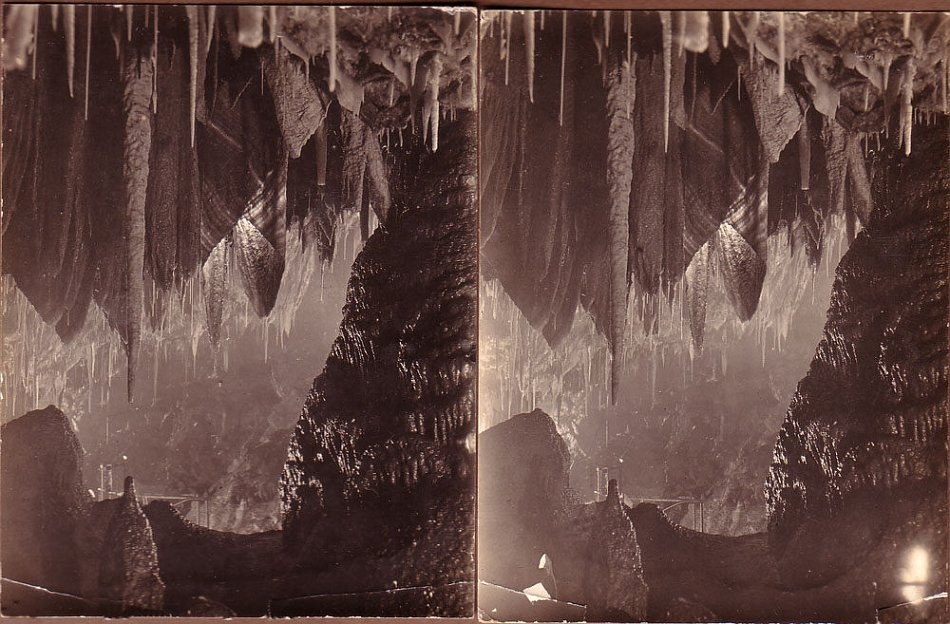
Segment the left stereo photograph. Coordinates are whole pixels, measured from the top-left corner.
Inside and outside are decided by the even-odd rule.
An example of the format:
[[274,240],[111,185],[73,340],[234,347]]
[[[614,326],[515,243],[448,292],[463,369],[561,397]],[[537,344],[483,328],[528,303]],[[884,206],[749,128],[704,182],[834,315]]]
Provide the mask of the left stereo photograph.
[[0,473],[0,609],[3,615],[346,616],[474,616],[477,257],[476,172],[477,14],[470,8],[7,4],[3,8],[2,311],[2,469]]

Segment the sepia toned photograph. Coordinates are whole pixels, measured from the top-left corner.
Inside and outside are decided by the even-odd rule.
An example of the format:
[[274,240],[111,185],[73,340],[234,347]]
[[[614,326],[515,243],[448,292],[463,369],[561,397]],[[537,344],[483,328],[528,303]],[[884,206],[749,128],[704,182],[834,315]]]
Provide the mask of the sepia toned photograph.
[[280,6],[6,4],[3,16],[2,245],[2,428],[0,432],[0,612],[5,616],[439,616],[472,618],[475,612],[475,488],[477,289],[477,14],[473,8]]
[[948,99],[950,16],[944,13],[851,12],[485,10],[480,13],[479,190],[480,232],[478,510],[478,613],[483,621],[818,622],[935,623],[948,621],[947,401],[948,237],[950,210]]

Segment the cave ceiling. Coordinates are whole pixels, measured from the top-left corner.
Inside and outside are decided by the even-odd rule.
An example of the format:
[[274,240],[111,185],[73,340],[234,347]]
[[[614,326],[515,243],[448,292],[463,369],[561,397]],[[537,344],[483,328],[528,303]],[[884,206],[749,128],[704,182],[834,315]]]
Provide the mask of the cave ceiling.
[[[261,318],[273,313],[287,266],[289,240],[299,241],[325,262],[333,261],[336,232],[348,214],[359,214],[363,236],[406,205],[409,189],[399,179],[400,161],[438,150],[440,121],[474,108],[475,12],[470,10],[364,7],[10,5],[4,12],[3,205],[3,268],[43,320],[67,343],[81,331],[93,304],[101,310],[128,355],[128,395],[132,399],[143,332],[160,332],[175,299],[202,299],[208,338],[218,342],[229,273],[237,274],[251,308]],[[67,184],[48,183],[62,176]]]
[[942,13],[629,11],[484,12],[481,55],[480,164],[482,275],[497,278],[530,323],[555,347],[569,334],[578,309],[586,309],[610,345],[613,393],[620,380],[626,331],[633,315],[648,335],[659,333],[659,317],[682,314],[689,322],[688,348],[702,350],[710,289],[723,289],[733,318],[743,323],[755,316],[766,277],[788,254],[770,255],[768,238],[781,233],[787,246],[806,249],[812,263],[796,280],[803,283],[822,260],[833,222],[846,229],[849,241],[873,212],[871,185],[878,158],[891,144],[910,155],[914,136],[947,110],[947,68],[950,16]]

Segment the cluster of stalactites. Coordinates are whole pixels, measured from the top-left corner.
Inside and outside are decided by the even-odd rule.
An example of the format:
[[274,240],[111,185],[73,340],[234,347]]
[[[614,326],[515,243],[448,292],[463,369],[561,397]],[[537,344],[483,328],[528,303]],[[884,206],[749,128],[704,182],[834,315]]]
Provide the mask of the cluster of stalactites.
[[[184,76],[179,93],[188,115],[183,142],[191,161],[201,167],[197,138],[199,125],[210,123],[204,87],[219,68],[214,55],[227,48],[236,59],[244,48],[259,48],[261,94],[267,89],[272,97],[281,136],[273,136],[279,153],[268,166],[277,169],[257,171],[261,184],[244,208],[229,206],[226,211],[241,213],[231,231],[213,232],[214,239],[200,241],[207,249],[197,263],[206,292],[209,338],[217,345],[225,267],[230,261],[240,268],[248,296],[259,316],[268,316],[274,308],[285,267],[286,232],[288,224],[287,161],[299,157],[304,146],[316,141],[316,187],[327,187],[327,110],[332,99],[344,109],[342,134],[357,139],[343,159],[344,204],[364,214],[364,238],[371,231],[374,212],[384,222],[389,208],[389,168],[384,151],[389,152],[391,130],[398,130],[402,147],[402,128],[409,126],[418,131],[416,120],[421,116],[421,135],[432,151],[438,150],[440,120],[461,108],[475,108],[473,13],[407,8],[151,6],[11,5],[4,10],[3,72],[28,72],[37,80],[37,64],[47,58],[41,38],[51,32],[64,41],[62,67],[41,67],[41,72],[65,71],[69,97],[89,121],[91,80],[103,40],[114,43],[123,96],[120,108],[124,121],[122,221],[123,234],[121,298],[115,300],[122,309],[105,312],[125,346],[128,358],[128,393],[131,401],[143,330],[143,319],[156,301],[147,296],[146,279],[155,269],[153,251],[167,242],[149,241],[147,229],[154,191],[148,165],[160,165],[153,175],[163,174],[163,160],[154,158],[153,136],[167,142],[156,122],[162,109],[160,84],[168,85],[174,70],[158,63],[159,53],[170,41],[184,51]],[[167,273],[183,288],[196,267],[164,267],[153,278],[167,289]],[[181,11],[187,27],[184,47],[165,29],[173,12]],[[359,74],[366,57],[390,71],[389,78]],[[370,120],[361,115],[362,102],[374,96]],[[362,49],[353,49],[354,32],[366,36]],[[369,35],[362,27],[372,24]]]
[[[631,195],[639,191],[630,185],[630,152],[636,140],[629,118],[637,98],[635,20],[658,20],[663,73],[662,123],[664,152],[669,152],[671,123],[685,123],[675,118],[674,65],[686,52],[709,55],[715,65],[728,49],[735,56],[738,68],[736,94],[750,99],[766,159],[758,177],[761,193],[750,210],[767,211],[768,169],[791,139],[796,137],[802,191],[810,188],[812,161],[808,116],[810,107],[825,118],[820,138],[829,154],[825,163],[830,186],[830,211],[841,210],[848,185],[860,221],[865,222],[872,208],[869,177],[860,144],[867,144],[867,128],[846,128],[838,111],[851,86],[839,78],[841,67],[865,77],[863,113],[868,113],[880,101],[885,110],[878,123],[882,132],[895,125],[899,147],[909,156],[915,122],[947,111],[950,18],[941,15],[883,14],[823,15],[777,12],[721,12],[716,20],[708,11],[658,11],[656,15],[633,11],[594,10],[562,13],[559,123],[563,126],[569,19],[587,23],[596,48],[598,63],[606,92],[608,217],[608,299],[605,329],[611,348],[615,395],[632,286],[636,284],[628,264],[631,226],[627,211]],[[755,313],[767,263],[761,232],[743,230],[744,215],[728,215],[719,228],[684,264],[688,305],[695,349],[702,348],[708,266],[713,252],[729,278],[725,282],[739,318],[749,320]],[[504,84],[510,84],[513,41],[523,45],[523,82],[529,103],[536,103],[537,38],[550,12],[543,11],[491,12],[483,33],[498,38],[498,52],[504,63]],[[813,44],[808,32],[818,32],[839,44],[836,61]],[[612,20],[623,20],[623,40],[611,40]],[[671,290],[680,275],[666,275]],[[786,118],[773,120],[777,108]]]

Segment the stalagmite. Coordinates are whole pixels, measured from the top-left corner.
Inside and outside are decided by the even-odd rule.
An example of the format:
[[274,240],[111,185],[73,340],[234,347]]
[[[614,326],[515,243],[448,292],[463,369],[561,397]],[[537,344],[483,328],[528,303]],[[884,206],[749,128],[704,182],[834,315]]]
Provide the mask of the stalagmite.
[[127,307],[126,348],[128,356],[128,400],[132,402],[141,336],[141,319],[144,307],[145,206],[149,171],[149,156],[152,134],[149,106],[153,87],[153,67],[150,60],[146,62],[137,57],[137,53],[130,52],[130,57],[124,64],[124,93],[123,100],[126,117],[123,162],[123,179],[125,195],[125,235],[127,254]]
[[75,5],[69,4],[63,5],[63,14],[64,30],[66,41],[67,63],[67,80],[70,97],[74,96],[74,87],[75,47]]
[[560,78],[559,103],[559,125],[563,127],[564,99],[565,72],[567,48],[567,29],[568,11],[562,12],[562,34]]
[[84,119],[88,121],[89,88],[90,84],[91,43],[92,31],[92,13],[93,5],[87,5],[86,9],[87,17],[86,42],[85,73],[84,100]]
[[784,94],[785,88],[785,59],[786,55],[785,42],[785,13],[780,11],[777,15],[778,27],[778,52],[779,56],[778,65],[778,95]]
[[198,34],[199,30],[198,17],[198,7],[194,5],[186,5],[186,9],[188,20],[189,44],[189,101],[190,123],[190,144],[193,148],[195,144],[196,107],[197,101],[198,49]]
[[329,67],[329,91],[334,92],[336,87],[338,67],[337,66],[337,40],[336,15],[334,6],[328,6],[329,51],[328,57]]
[[527,10],[523,14],[523,23],[525,42],[525,46],[527,74],[529,101],[533,103],[534,99],[535,48],[534,17],[533,11]]
[[800,173],[800,190],[808,190],[810,186],[811,143],[808,126],[807,114],[798,133],[798,145]]
[[671,15],[670,11],[659,11],[662,28],[663,60],[664,70],[664,106],[663,110],[664,144],[664,152],[668,152],[669,138],[669,127],[671,87],[672,41],[672,30]]
[[727,10],[722,13],[723,48],[728,48],[730,40],[730,34],[731,20],[730,11]]

